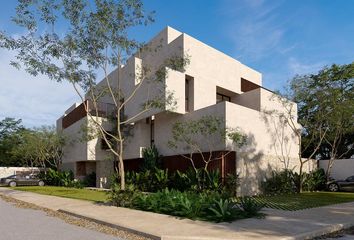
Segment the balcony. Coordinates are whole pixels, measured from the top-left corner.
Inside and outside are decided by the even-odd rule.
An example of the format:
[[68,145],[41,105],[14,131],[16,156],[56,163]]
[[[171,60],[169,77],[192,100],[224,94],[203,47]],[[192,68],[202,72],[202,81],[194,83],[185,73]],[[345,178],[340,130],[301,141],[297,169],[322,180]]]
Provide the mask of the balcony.
[[[85,100],[85,103],[82,103],[62,118],[62,128],[64,129],[70,126],[76,122],[87,116],[88,112],[93,116],[96,116],[106,118],[110,117],[115,116],[115,108],[114,104],[112,104],[100,102],[97,103],[97,112],[95,106],[92,101],[88,100]],[[85,106],[86,105],[88,109],[86,111]]]

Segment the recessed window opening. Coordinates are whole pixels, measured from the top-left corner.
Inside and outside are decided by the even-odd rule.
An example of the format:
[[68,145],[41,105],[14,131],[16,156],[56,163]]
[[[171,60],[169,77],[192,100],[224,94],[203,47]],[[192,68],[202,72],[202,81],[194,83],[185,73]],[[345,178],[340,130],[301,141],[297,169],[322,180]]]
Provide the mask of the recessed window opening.
[[185,112],[189,112],[193,111],[193,91],[194,78],[190,76],[186,75],[185,78]]
[[154,140],[155,138],[155,129],[154,125],[155,126],[154,122],[155,122],[154,118],[151,118],[150,123],[150,145],[153,146],[155,142]]
[[217,93],[216,96],[216,101],[217,103],[225,101],[231,102],[231,97],[220,93]]

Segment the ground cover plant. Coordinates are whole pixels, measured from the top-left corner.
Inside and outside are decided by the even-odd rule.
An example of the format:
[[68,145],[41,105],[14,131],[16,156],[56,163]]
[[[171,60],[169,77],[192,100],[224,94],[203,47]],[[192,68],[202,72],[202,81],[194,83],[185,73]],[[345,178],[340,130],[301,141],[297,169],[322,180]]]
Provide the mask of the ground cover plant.
[[76,199],[87,200],[97,202],[107,202],[108,200],[107,193],[102,191],[97,191],[85,189],[71,188],[66,187],[46,186],[41,187],[37,186],[28,186],[24,187],[20,186],[22,187],[17,187],[12,189],[16,190],[32,192],[40,194],[56,196]]
[[228,196],[214,191],[193,192],[164,189],[155,193],[143,193],[132,188],[124,190],[120,190],[119,187],[110,191],[110,200],[115,206],[124,207],[164,214],[196,220],[202,220],[216,222],[228,222],[239,219],[256,216],[261,216],[260,211],[264,204],[255,201],[251,198],[232,199]]
[[335,204],[350,202],[354,202],[354,193],[342,192],[306,192],[299,194],[290,194],[267,196],[259,196],[254,198],[256,202],[261,203],[259,204],[264,204],[265,207],[269,208],[293,211],[325,206]]
[[326,181],[327,177],[323,169],[319,169],[308,173],[302,173],[302,179],[298,173],[288,169],[285,170],[277,172],[278,171],[273,171],[270,177],[266,179],[266,181],[262,183],[262,190],[265,195],[293,194],[300,192],[298,183],[301,178],[303,182],[302,187],[303,191],[320,191],[326,189]]

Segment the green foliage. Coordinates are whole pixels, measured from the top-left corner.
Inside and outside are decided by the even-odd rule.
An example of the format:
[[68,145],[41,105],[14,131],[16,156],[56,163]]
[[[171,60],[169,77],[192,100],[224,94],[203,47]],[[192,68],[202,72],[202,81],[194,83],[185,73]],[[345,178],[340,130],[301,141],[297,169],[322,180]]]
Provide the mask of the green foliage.
[[[211,115],[206,115],[196,120],[184,121],[177,121],[172,128],[172,137],[168,142],[168,146],[172,149],[180,149],[181,152],[187,152],[189,153],[182,156],[189,160],[194,171],[197,182],[197,189],[201,190],[208,189],[220,189],[220,177],[217,181],[218,176],[214,173],[207,171],[209,164],[213,161],[218,160],[224,156],[214,156],[212,153],[216,145],[217,146],[222,142],[231,141],[235,148],[243,146],[247,141],[247,136],[238,129],[227,128],[224,119]],[[193,155],[197,154],[202,158],[203,164],[202,168],[200,169],[195,165]]]
[[258,202],[252,197],[241,197],[239,200],[239,204],[241,209],[243,210],[247,217],[256,216],[260,216],[263,214],[260,214],[261,209],[265,207],[265,204],[260,202]]
[[21,119],[17,120],[13,118],[6,118],[0,121],[0,166],[4,166],[11,167],[9,166],[17,167],[28,165],[24,158],[13,153],[17,149],[19,144],[23,143],[23,138],[22,136],[24,132],[29,131],[23,127],[21,123]]
[[47,169],[49,170],[45,173],[41,172],[40,178],[44,181],[46,185],[53,186],[60,186],[69,187],[82,188],[83,186],[81,182],[74,179],[74,175],[72,171],[59,171],[52,169]]
[[161,166],[161,156],[159,153],[157,148],[156,148],[154,144],[152,147],[144,148],[142,152],[144,161],[141,167],[142,170],[153,170],[156,168],[160,168]]
[[[290,170],[284,170],[279,172],[273,171],[271,177],[266,180],[266,181],[262,183],[262,188],[264,193],[272,195],[277,194],[290,194],[299,193],[299,188],[298,190],[300,178],[299,174]],[[324,190],[326,186],[326,177],[325,173],[323,169],[319,169],[308,173],[302,173],[303,184],[303,190],[308,191],[313,191]]]
[[126,172],[125,176],[127,185],[133,185],[137,189],[144,192],[155,192],[162,189],[166,188],[168,186],[169,180],[168,170],[158,169],[159,168],[155,168],[152,170],[147,170],[139,172],[132,171],[128,172]]
[[22,139],[21,143],[15,148],[13,150],[13,154],[18,157],[26,160],[30,166],[50,167],[55,169],[59,169],[61,162],[63,154],[63,148],[66,143],[66,138],[62,134],[57,132],[54,126],[43,126],[39,128],[35,128],[31,130],[24,131],[21,135]]
[[[120,161],[119,175],[125,175],[122,158],[124,150],[123,140],[127,139],[127,133],[131,128],[130,123],[134,121],[136,117],[145,111],[155,108],[164,108],[176,103],[172,92],[166,90],[165,83],[160,81],[163,74],[156,73],[156,68],[166,71],[167,67],[183,72],[189,61],[185,56],[173,56],[169,59],[165,59],[161,66],[153,66],[154,73],[146,64],[135,72],[138,84],[135,90],[143,83],[154,89],[154,94],[148,97],[145,102],[140,102],[141,108],[138,114],[128,119],[124,115],[124,106],[135,97],[137,91],[124,91],[118,86],[124,86],[120,83],[128,79],[113,79],[118,82],[117,87],[111,87],[108,81],[108,69],[115,69],[125,65],[131,56],[141,58],[141,55],[147,55],[151,51],[159,51],[158,47],[136,41],[131,33],[134,28],[143,26],[153,22],[153,12],[149,13],[145,8],[142,0],[125,0],[117,1],[95,0],[43,0],[41,1],[19,1],[16,10],[16,14],[11,18],[14,24],[22,29],[23,34],[19,37],[15,37],[3,31],[0,31],[0,47],[12,50],[16,56],[11,64],[17,68],[23,67],[25,71],[34,76],[41,74],[45,75],[51,80],[58,82],[68,81],[82,98],[88,98],[97,105],[102,97],[109,98],[114,105],[114,111],[118,117],[109,119],[118,130],[112,137],[117,144],[108,150]],[[102,72],[108,84],[97,85],[97,72]],[[94,121],[92,128],[98,132],[103,129],[102,124]],[[98,108],[92,107],[88,112],[90,116]],[[123,190],[125,185],[123,176],[120,178]],[[81,96],[80,92],[86,93]]]
[[96,173],[94,172],[89,173],[91,174],[86,175],[82,182],[82,184],[86,187],[96,187]]
[[227,221],[230,222],[235,219],[238,214],[240,218],[243,215],[241,211],[237,208],[237,204],[234,202],[230,200],[226,199],[221,199],[217,200],[214,200],[214,202],[212,206],[208,208],[210,214],[207,216],[214,221],[219,222],[223,222]]
[[324,170],[322,169],[318,169],[309,173],[304,173],[304,178],[303,189],[306,191],[318,191],[325,190],[326,188],[327,178]]
[[176,171],[170,175],[169,187],[170,189],[174,189],[182,191],[184,191],[192,189],[196,189],[197,182],[196,179],[195,174],[193,169],[189,169],[184,173],[185,172]]
[[254,216],[259,213],[253,208],[248,208],[246,212],[240,208],[236,202],[226,198],[221,194],[213,191],[199,193],[195,192],[181,192],[177,190],[170,190],[166,189],[153,193],[147,194],[139,192],[132,188],[126,191],[123,191],[118,188],[110,192],[110,198],[114,205],[132,208],[159,213],[188,218],[218,222],[226,221],[230,221],[241,218]]
[[[354,112],[354,63],[339,65],[334,64],[329,67],[325,67],[315,74],[296,76],[290,83],[290,96],[294,101],[298,103],[298,121],[303,127],[302,141],[303,149],[303,157],[309,157],[315,150],[315,154],[322,159],[339,158],[344,158],[352,156],[354,152],[353,144],[354,130],[353,112]],[[316,149],[317,143],[320,143],[320,147]],[[321,142],[321,135],[325,135]]]
[[297,188],[299,179],[298,174],[286,169],[287,170],[279,171],[281,172],[274,171],[271,173],[271,177],[267,178],[265,182],[262,182],[261,188],[262,186],[263,193],[268,194],[290,194],[298,192]]
[[134,206],[133,203],[138,196],[143,193],[138,192],[134,187],[134,186],[128,184],[126,189],[122,190],[118,184],[114,184],[111,188],[111,190],[109,193],[109,200],[114,206],[121,207],[126,207],[131,208]]
[[230,174],[230,173],[226,175],[224,186],[224,192],[225,192],[231,196],[236,196],[237,192],[237,188],[239,185],[239,178],[238,174]]

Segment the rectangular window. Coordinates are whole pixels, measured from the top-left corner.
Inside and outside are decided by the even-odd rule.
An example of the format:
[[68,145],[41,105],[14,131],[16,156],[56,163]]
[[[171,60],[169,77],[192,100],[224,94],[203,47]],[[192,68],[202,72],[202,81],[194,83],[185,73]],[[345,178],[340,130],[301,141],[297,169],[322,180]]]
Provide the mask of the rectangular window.
[[231,101],[231,97],[223,94],[217,93],[216,96],[216,102],[218,103],[224,101],[232,102]]
[[190,112],[194,110],[194,99],[193,95],[194,91],[194,79],[192,76],[186,75],[185,76],[185,112]]
[[185,81],[185,111],[188,112],[189,112],[189,84],[190,80],[186,78]]
[[154,119],[151,119],[150,124],[150,145],[153,146],[155,141],[154,140],[155,136],[154,135],[155,131],[154,133]]

